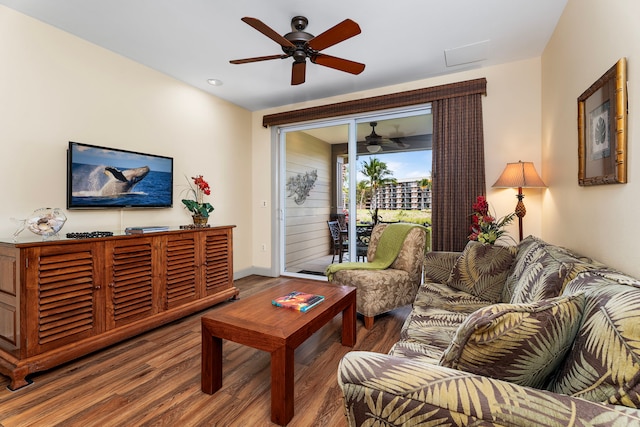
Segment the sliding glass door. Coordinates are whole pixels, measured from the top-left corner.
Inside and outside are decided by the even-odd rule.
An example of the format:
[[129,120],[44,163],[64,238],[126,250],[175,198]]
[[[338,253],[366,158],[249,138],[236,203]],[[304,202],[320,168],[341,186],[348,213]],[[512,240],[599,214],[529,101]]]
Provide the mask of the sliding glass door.
[[[338,187],[342,182],[341,156],[337,158],[334,150],[337,145],[348,145],[350,125],[347,121],[320,125],[296,127],[284,130],[280,135],[281,169],[279,174],[281,183],[280,194],[281,265],[283,273],[321,276],[328,264],[327,259],[329,252],[333,253],[333,244],[329,239],[329,226],[327,222],[338,212],[342,213],[346,206]],[[344,257],[344,253],[336,253],[336,258]]]
[[[357,232],[371,226],[374,221],[373,215],[376,207],[384,207],[386,211],[405,211],[426,209],[427,203],[424,194],[415,194],[416,182],[430,179],[431,163],[431,119],[429,107],[414,110],[335,120],[305,125],[282,127],[278,134],[278,218],[275,226],[279,236],[279,274],[312,278],[324,278],[324,271],[330,263],[363,260],[358,254]],[[407,184],[404,189],[386,188],[362,172],[371,160],[386,163],[395,181],[412,180],[413,184]],[[339,228],[337,235],[330,233],[336,222]],[[381,220],[395,221],[390,216]]]

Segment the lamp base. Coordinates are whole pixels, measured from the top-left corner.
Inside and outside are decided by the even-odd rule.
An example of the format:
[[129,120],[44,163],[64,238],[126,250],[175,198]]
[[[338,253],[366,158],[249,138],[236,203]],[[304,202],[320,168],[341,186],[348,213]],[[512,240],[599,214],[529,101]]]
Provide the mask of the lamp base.
[[522,194],[522,189],[520,186],[518,189],[518,193],[516,196],[518,200],[515,210],[515,213],[518,218],[519,230],[519,241],[523,241],[523,218],[526,214],[526,210],[525,206],[523,202],[524,194]]

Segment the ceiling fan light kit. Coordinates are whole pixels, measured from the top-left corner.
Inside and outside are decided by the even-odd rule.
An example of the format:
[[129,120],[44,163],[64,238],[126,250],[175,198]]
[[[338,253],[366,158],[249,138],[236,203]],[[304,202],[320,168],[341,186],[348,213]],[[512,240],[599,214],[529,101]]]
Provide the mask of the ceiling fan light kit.
[[371,153],[376,153],[381,151],[382,149],[383,148],[379,145],[374,144],[370,144],[366,146],[368,152]]
[[308,23],[308,18],[301,16],[296,16],[291,21],[292,31],[282,36],[258,19],[250,17],[245,17],[241,20],[251,26],[280,45],[284,54],[273,55],[233,60],[229,63],[240,64],[276,59],[293,58],[291,84],[298,85],[305,82],[306,66],[307,57],[312,63],[356,75],[361,73],[366,68],[364,64],[320,53],[320,51],[361,33],[359,25],[348,18],[317,36],[312,35],[304,31]]

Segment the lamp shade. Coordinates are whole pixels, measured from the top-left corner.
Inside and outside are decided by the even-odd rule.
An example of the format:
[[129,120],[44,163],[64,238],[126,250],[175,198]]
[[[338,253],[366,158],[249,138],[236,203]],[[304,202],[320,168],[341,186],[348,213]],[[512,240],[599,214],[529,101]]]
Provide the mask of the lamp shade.
[[506,167],[498,179],[493,185],[492,187],[499,188],[524,188],[547,187],[538,174],[532,162],[525,162],[519,161],[515,163],[507,163]]

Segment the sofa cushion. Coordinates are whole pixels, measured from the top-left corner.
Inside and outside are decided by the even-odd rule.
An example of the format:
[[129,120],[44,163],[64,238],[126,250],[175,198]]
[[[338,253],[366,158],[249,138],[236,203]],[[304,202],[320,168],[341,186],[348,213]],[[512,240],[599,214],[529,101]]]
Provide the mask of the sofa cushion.
[[414,308],[403,324],[400,336],[400,340],[408,340],[425,343],[439,348],[443,351],[447,348],[461,323],[467,318],[468,313],[454,312],[435,307],[428,309],[418,309]]
[[400,336],[401,340],[409,340],[423,343],[440,348],[441,353],[447,348],[457,329],[470,313],[471,313],[492,303],[475,296],[440,283],[424,283],[420,286],[413,304],[413,308],[403,325]]
[[464,313],[468,315],[481,308],[493,304],[489,301],[478,297],[469,293],[455,289],[443,284],[433,283],[423,283],[420,287],[413,302],[413,309],[417,312],[427,311],[435,308],[442,309],[447,311]]
[[538,250],[535,259],[530,261],[528,265],[523,268],[521,276],[512,292],[510,303],[529,303],[559,296],[562,292],[566,284],[580,273],[595,267],[575,257],[565,250],[551,245],[546,245]]
[[542,388],[563,359],[570,348],[580,324],[584,301],[584,294],[580,293],[536,302],[529,304],[497,304],[483,308],[473,313],[460,325],[451,343],[444,353],[440,365],[506,381],[521,385]]
[[439,347],[422,342],[410,340],[401,340],[394,344],[388,354],[392,356],[407,358],[416,361],[437,365],[441,357],[442,357],[443,349]]
[[501,301],[502,293],[505,282],[514,258],[515,248],[485,244],[475,241],[470,241],[456,261],[447,282],[448,286],[471,294],[488,301],[496,303]]
[[603,271],[583,273],[569,283],[564,293],[580,291],[585,292],[585,305],[582,323],[576,335],[573,349],[560,369],[549,390],[594,401],[640,408],[640,283],[635,279],[610,271]]

